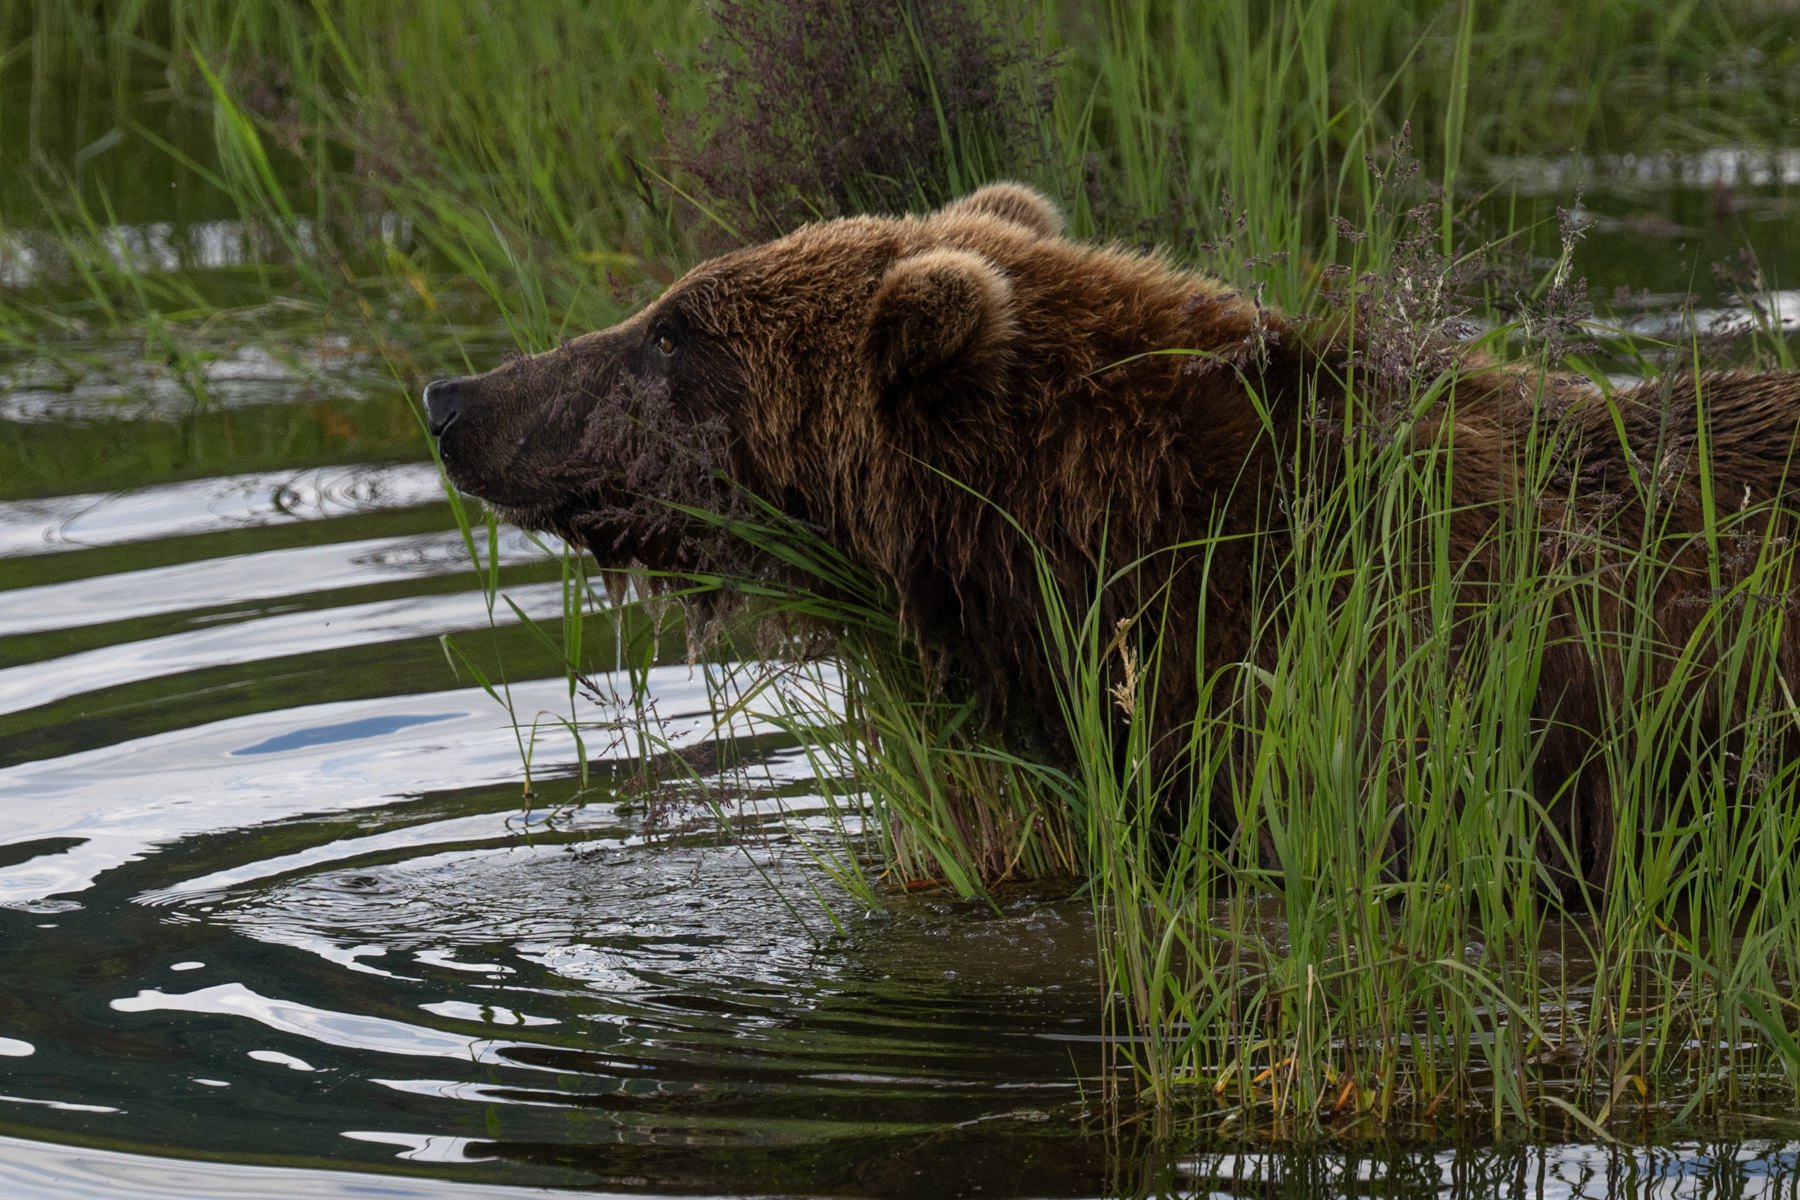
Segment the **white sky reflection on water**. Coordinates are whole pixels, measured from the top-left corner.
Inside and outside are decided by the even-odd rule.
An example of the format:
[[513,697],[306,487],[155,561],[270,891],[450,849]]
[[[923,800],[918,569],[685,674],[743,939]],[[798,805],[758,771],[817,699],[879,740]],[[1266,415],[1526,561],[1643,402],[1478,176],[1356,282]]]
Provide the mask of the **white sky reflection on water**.
[[183,481],[119,491],[0,502],[0,558],[58,551],[84,549],[158,538],[189,536],[441,502],[444,496],[437,469],[431,462],[376,466],[349,465]]
[[[344,811],[392,803],[396,797],[517,779],[520,767],[520,743],[505,711],[480,688],[340,702],[238,717],[0,770],[0,811],[9,815],[1,845],[56,839],[80,840],[0,869],[0,906],[31,909],[64,904],[90,887],[100,873],[187,837],[227,828],[244,828],[313,812]],[[675,666],[653,669],[647,682],[659,716],[658,736],[676,747],[698,743],[715,733],[705,669]],[[165,903],[353,854],[410,846],[422,841],[418,830],[402,829],[364,839],[339,839],[322,848],[192,880],[151,902]],[[522,721],[539,720],[532,741],[535,770],[549,774],[571,769],[576,747],[555,716],[570,712],[566,681],[560,678],[513,684],[512,695]],[[586,748],[591,757],[628,757],[641,750],[634,736],[612,745],[590,729]],[[293,736],[306,730],[359,728],[366,721],[371,736],[319,739]],[[436,831],[443,838],[466,836],[505,820],[504,814]],[[579,716],[589,722],[605,720],[607,710],[583,700]],[[294,748],[247,756],[243,751],[290,738]],[[404,711],[411,718],[396,725],[394,714]],[[743,721],[746,734],[764,726]]]

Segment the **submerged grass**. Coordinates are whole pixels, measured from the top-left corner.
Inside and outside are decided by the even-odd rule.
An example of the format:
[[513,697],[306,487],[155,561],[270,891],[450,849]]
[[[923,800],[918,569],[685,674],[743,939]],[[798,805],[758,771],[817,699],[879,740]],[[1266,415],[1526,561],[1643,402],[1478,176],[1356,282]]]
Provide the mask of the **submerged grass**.
[[[1491,165],[1512,155],[1775,145],[1800,98],[1782,7],[1528,0],[1491,4],[1043,5],[913,0],[875,12],[823,0],[726,7],[735,43],[702,44],[712,26],[702,6],[179,3],[80,6],[0,0],[0,142],[29,152],[0,183],[0,266],[25,276],[0,299],[0,346],[79,366],[78,338],[125,330],[209,403],[193,354],[196,323],[354,329],[409,392],[425,374],[482,366],[477,329],[498,326],[524,351],[611,321],[730,229],[864,202],[927,205],[999,174],[1029,178],[1062,200],[1077,231],[1160,244],[1291,310],[1350,306],[1383,336],[1375,360],[1469,315],[1504,356],[1519,300],[1563,300],[1571,252],[1558,228],[1524,219],[1484,239],[1499,260],[1552,259],[1509,276],[1471,271],[1464,220],[1511,209]],[[1661,569],[1652,551],[1621,573],[1543,564],[1538,514],[1522,511],[1492,535],[1499,572],[1478,611],[1460,605],[1446,453],[1416,454],[1404,428],[1455,394],[1416,362],[1398,361],[1414,388],[1402,411],[1350,411],[1310,452],[1340,456],[1341,485],[1270,508],[1291,555],[1265,554],[1266,663],[1198,663],[1133,660],[1098,603],[1048,586],[1037,622],[1060,677],[1071,759],[1004,745],[923,663],[878,585],[818,539],[765,511],[736,529],[819,587],[697,578],[681,588],[746,590],[764,626],[801,631],[773,644],[733,625],[746,666],[711,673],[722,732],[753,708],[800,739],[853,836],[827,867],[863,895],[923,883],[981,896],[1009,879],[1083,878],[1097,918],[1122,1085],[1213,1128],[1286,1132],[1479,1119],[1494,1128],[1713,1114],[1800,1093],[1800,805],[1782,748],[1797,710],[1773,659],[1794,581],[1793,550],[1778,537],[1746,540],[1734,497],[1712,499],[1709,550],[1755,564],[1743,584],[1716,595],[1690,644],[1659,645],[1644,602]],[[1607,889],[1557,904],[1530,709],[1558,608],[1594,614],[1615,603],[1631,616],[1598,761],[1614,814]],[[590,739],[628,729],[645,761],[663,751],[640,681],[669,641],[657,616],[623,618],[603,647],[582,632],[581,609],[614,605],[566,555],[567,621],[536,636],[570,672],[570,710],[547,717]],[[1203,800],[1174,795],[1146,767],[1158,672],[1200,670],[1206,696],[1187,750],[1195,778],[1220,780],[1241,836],[1213,841]],[[146,178],[182,198],[178,217],[232,222],[243,248],[228,289],[120,250],[117,228],[172,215],[144,198]],[[797,92],[829,82],[832,161],[858,177],[821,180]],[[1694,346],[1621,341],[1573,362],[1691,370]],[[582,712],[581,675],[614,668],[635,682],[604,729]],[[1700,676],[1719,677],[1742,702],[1717,722],[1681,699]],[[702,71],[789,49],[782,71],[750,72],[720,94]],[[457,505],[472,559],[494,563],[492,523]],[[1764,321],[1753,353],[1792,362],[1780,323]],[[954,73],[973,61],[1011,74],[991,95]],[[859,50],[860,72],[827,55],[820,30]],[[1426,189],[1391,149],[1409,129]],[[1549,487],[1555,430],[1544,428],[1538,462]],[[834,630],[829,657],[803,631]],[[490,572],[497,620],[510,613]]]

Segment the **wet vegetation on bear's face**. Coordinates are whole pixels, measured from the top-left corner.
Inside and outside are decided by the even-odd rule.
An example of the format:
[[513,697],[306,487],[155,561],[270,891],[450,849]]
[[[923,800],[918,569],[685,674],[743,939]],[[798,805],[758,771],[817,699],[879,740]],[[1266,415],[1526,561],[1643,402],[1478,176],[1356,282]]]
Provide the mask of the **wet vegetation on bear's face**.
[[491,503],[505,518],[526,528],[547,531],[587,548],[606,564],[638,564],[659,571],[723,571],[744,576],[746,548],[715,520],[697,520],[686,509],[726,517],[743,507],[735,485],[734,440],[726,410],[741,389],[734,362],[670,300],[617,329],[576,337],[543,354],[520,357],[480,376],[439,381],[428,388],[424,404],[446,470],[464,491]]

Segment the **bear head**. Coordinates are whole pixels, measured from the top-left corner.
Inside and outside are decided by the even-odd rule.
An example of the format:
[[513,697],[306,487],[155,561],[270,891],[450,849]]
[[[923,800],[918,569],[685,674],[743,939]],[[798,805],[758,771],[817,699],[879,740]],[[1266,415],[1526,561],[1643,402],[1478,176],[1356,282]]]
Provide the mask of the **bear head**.
[[[1055,411],[1101,403],[1108,364],[1184,342],[1184,305],[1166,301],[1197,286],[1157,259],[1068,241],[1057,208],[1026,186],[1000,182],[927,215],[829,220],[701,264],[629,320],[476,376],[434,382],[425,392],[426,419],[451,482],[519,525],[553,532],[590,549],[605,567],[639,564],[663,570],[720,570],[730,558],[717,521],[696,521],[693,511],[730,514],[751,493],[870,557],[892,560],[896,546],[939,536],[918,513],[918,483],[900,487],[894,475],[922,465],[1004,504],[1030,505],[1010,477],[1055,424]],[[1206,297],[1214,319],[1250,325],[1253,307],[1220,287]],[[1081,470],[1084,454],[1080,446],[1052,475]],[[1156,313],[1132,311],[1154,297]],[[1050,485],[1039,470],[1034,493]]]

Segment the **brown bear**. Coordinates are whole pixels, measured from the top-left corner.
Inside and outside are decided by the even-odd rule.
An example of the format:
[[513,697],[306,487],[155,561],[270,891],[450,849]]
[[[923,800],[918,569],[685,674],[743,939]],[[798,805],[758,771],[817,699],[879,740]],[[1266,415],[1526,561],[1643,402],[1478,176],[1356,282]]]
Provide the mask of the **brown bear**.
[[[1663,551],[1648,605],[1661,642],[1678,647],[1696,635],[1712,598],[1745,574],[1748,556],[1720,550],[1717,514],[1756,511],[1741,527],[1770,543],[1800,420],[1800,375],[1731,373],[1603,391],[1589,384],[1431,347],[1425,377],[1407,386],[1373,376],[1356,351],[1358,321],[1294,321],[1164,257],[1067,240],[1057,209],[1029,187],[996,183],[929,215],[831,220],[701,264],[630,320],[477,376],[431,383],[424,406],[450,480],[512,521],[587,546],[604,566],[744,574],[768,569],[695,509],[730,514],[751,495],[817,532],[892,590],[905,624],[1008,724],[1054,741],[1063,728],[1055,675],[1038,622],[1046,579],[1073,608],[1098,602],[1102,630],[1155,629],[1163,665],[1154,684],[1158,745],[1179,746],[1211,671],[1261,660],[1273,639],[1270,576],[1284,570],[1286,507],[1300,488],[1330,481],[1330,456],[1297,449],[1320,429],[1347,430],[1347,396],[1371,411],[1398,406],[1408,446],[1446,451],[1454,577],[1476,606],[1497,565],[1485,560],[1508,506],[1534,505],[1545,562],[1604,546],[1641,544],[1648,529]],[[1575,631],[1620,620],[1624,585],[1584,614],[1573,601],[1552,624],[1532,717],[1544,734],[1535,771],[1564,832],[1590,868],[1607,853],[1608,799],[1590,764],[1607,689],[1623,669]],[[1528,448],[1555,428],[1559,468],[1532,474]],[[1800,685],[1800,636],[1782,634],[1778,669]],[[1702,685],[1700,703],[1723,703]]]

